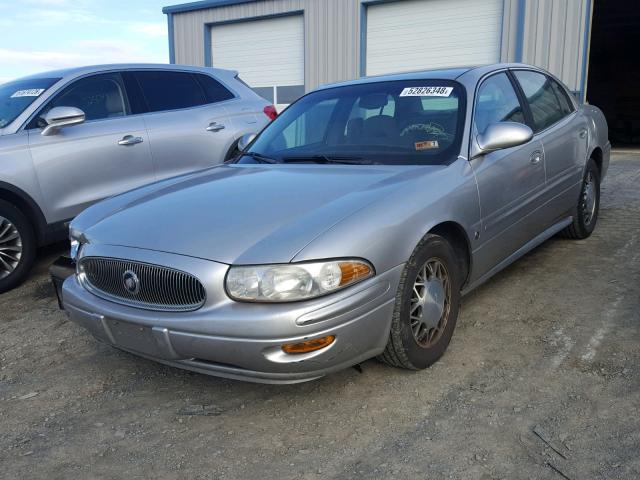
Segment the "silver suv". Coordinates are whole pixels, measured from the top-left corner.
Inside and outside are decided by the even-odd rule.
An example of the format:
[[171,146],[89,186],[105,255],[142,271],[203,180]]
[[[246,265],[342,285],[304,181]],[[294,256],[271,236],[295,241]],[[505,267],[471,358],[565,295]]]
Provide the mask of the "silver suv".
[[127,64],[86,67],[43,73],[0,85],[0,293],[12,288],[24,279],[33,263],[36,247],[66,238],[68,222],[88,206],[101,199],[159,180],[212,166],[232,157],[242,136],[258,132],[276,115],[275,108],[256,94],[231,71],[217,69],[166,65]]

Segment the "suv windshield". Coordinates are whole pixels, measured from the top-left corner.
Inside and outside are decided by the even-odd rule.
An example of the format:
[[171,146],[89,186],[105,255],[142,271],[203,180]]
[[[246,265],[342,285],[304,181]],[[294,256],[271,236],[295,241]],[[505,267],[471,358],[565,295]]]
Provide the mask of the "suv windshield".
[[43,93],[55,83],[61,79],[58,78],[37,78],[39,79],[18,80],[0,85],[0,128],[3,128],[14,120]]
[[309,94],[290,106],[259,135],[246,154],[239,157],[238,163],[307,163],[380,164],[400,165],[405,164],[444,164],[458,157],[463,129],[465,95],[461,85],[453,81],[431,79],[369,83],[324,89]]

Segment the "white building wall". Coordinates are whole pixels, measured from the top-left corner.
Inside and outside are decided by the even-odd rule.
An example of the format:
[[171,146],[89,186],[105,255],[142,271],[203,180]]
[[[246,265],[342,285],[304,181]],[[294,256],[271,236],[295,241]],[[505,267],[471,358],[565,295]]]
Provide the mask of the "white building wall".
[[[173,14],[175,57],[176,63],[205,65],[205,25],[210,23],[239,20],[284,13],[292,11],[302,11],[304,16],[305,40],[305,84],[307,89],[312,89],[320,84],[355,78],[361,74],[361,19],[363,15],[362,5],[368,5],[367,0],[261,0],[252,2]],[[581,90],[585,68],[589,28],[593,0],[503,0],[503,15],[500,48],[500,61],[521,61],[546,68],[563,80],[573,91]],[[403,3],[411,0],[396,0]],[[432,0],[421,0],[426,3]]]

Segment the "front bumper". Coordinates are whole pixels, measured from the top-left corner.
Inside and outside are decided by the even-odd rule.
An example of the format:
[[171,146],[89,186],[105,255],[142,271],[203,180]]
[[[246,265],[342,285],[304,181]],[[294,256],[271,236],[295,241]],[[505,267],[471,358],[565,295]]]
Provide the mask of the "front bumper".
[[[234,302],[225,296],[222,282],[228,266],[213,262],[170,254],[118,247],[101,246],[100,255],[154,263],[185,270],[198,275],[207,290],[207,302],[202,309],[192,312],[173,313],[148,311],[114,303],[97,297],[81,287],[75,275],[64,281],[62,293],[64,305],[72,320],[86,328],[98,339],[126,351],[172,366],[218,376],[267,383],[295,383],[314,379],[361,362],[382,352],[387,342],[396,293],[403,264],[343,291],[318,299],[288,304],[255,304]],[[304,354],[291,355],[283,353],[281,346],[286,343],[295,343],[334,334],[336,340],[324,349]],[[98,254],[85,249],[84,255]]]

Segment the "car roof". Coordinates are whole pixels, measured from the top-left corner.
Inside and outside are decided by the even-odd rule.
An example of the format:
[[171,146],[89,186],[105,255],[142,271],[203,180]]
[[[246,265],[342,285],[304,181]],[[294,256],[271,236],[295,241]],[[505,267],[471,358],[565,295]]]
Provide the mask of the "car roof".
[[320,87],[320,89],[379,82],[428,79],[449,80],[455,80],[467,73],[473,70],[483,75],[494,70],[498,70],[506,68],[526,68],[540,70],[539,68],[530,65],[519,63],[497,63],[493,64],[488,64],[437,69],[421,70],[400,73],[375,76],[367,76],[352,80],[327,84]]
[[237,75],[235,71],[209,67],[203,67],[168,64],[140,63],[124,63],[122,64],[110,64],[81,66],[43,72],[15,79],[16,80],[23,80],[43,78],[57,78],[74,77],[90,73],[95,73],[118,70],[145,69],[156,69],[182,71],[197,71],[213,73],[233,73]]

